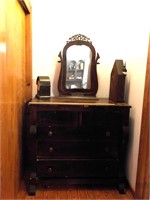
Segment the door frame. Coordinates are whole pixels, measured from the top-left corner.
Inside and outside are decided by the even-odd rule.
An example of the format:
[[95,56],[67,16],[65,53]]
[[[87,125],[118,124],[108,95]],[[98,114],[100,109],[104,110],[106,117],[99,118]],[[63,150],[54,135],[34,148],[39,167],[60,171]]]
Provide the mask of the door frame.
[[139,147],[138,164],[137,169],[136,186],[135,191],[135,195],[134,195],[136,199],[149,199],[149,187],[150,189],[149,180],[149,160],[150,162],[149,153],[149,110],[150,92],[149,94],[150,86],[150,34],[149,36],[149,42],[148,51],[147,64],[145,80],[145,84],[143,102],[142,116],[141,125],[141,131]]

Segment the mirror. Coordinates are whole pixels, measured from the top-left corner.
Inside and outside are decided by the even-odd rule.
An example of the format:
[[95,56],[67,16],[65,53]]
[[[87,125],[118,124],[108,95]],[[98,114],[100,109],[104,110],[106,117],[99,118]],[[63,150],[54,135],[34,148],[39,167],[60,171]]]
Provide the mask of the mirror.
[[97,66],[97,61],[99,58],[99,54],[95,55],[95,49],[90,40],[90,39],[83,35],[79,34],[71,37],[67,43],[59,54],[61,65],[60,76],[59,74],[58,89],[60,95],[83,96],[95,96],[98,88],[97,73],[96,64]]
[[66,81],[65,85],[66,89],[90,89],[91,85],[90,82],[91,82],[90,78],[91,62],[91,55],[92,53],[90,48],[84,45],[72,45],[67,49],[66,56],[67,64],[66,77]]

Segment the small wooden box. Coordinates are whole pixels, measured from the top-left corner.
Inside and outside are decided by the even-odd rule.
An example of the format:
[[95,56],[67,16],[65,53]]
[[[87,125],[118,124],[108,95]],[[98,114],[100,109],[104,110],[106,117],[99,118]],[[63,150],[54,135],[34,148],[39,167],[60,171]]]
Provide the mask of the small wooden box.
[[124,102],[124,96],[125,82],[126,72],[127,72],[126,68],[123,63],[123,60],[115,60],[113,68],[111,72],[110,85],[109,95],[109,99],[113,101],[114,102]]

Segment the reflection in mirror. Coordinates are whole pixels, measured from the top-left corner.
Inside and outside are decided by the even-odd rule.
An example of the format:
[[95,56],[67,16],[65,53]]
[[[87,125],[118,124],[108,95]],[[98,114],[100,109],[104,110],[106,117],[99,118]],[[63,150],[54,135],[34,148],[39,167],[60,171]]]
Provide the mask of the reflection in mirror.
[[60,96],[70,96],[68,95],[75,96],[96,96],[96,94],[98,89],[97,70],[96,68],[97,64],[97,60],[100,58],[98,53],[96,53],[95,49],[90,40],[90,39],[83,35],[79,34],[72,36],[59,54],[60,59],[61,67],[58,83],[58,89]]
[[91,62],[91,51],[89,47],[84,45],[73,45],[68,48],[66,54],[67,63],[66,78],[66,89],[90,89],[91,85],[90,82],[91,82],[90,78]]

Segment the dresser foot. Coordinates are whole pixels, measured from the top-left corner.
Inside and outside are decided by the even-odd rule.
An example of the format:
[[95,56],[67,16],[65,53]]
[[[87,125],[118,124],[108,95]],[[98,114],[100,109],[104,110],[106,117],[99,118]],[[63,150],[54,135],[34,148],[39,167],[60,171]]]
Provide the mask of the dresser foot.
[[28,186],[28,193],[30,196],[34,196],[36,192],[36,185],[29,184],[31,185]]
[[119,183],[118,188],[119,193],[121,194],[125,194],[125,187],[124,183]]

